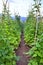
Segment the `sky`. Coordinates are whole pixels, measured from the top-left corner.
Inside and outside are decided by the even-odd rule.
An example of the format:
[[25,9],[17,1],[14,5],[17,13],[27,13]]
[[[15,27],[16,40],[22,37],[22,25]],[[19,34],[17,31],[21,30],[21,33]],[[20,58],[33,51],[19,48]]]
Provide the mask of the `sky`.
[[[25,17],[26,17],[31,9],[34,2],[32,1],[34,0],[9,0],[9,9],[10,7],[9,11],[10,9],[10,13],[13,17],[15,13],[18,14],[18,12],[20,16]],[[2,4],[3,6],[2,1],[3,0],[0,0],[0,13],[2,13],[3,8]],[[41,11],[42,16],[43,14],[43,0],[42,0],[41,4],[42,2]],[[5,0],[4,1],[5,3]]]

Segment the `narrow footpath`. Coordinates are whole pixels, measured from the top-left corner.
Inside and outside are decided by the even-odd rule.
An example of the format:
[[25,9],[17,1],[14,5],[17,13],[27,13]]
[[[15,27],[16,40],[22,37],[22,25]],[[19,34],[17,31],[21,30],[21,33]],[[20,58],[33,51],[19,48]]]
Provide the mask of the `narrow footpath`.
[[29,51],[30,48],[29,47],[25,45],[24,36],[23,31],[21,34],[21,40],[20,45],[16,52],[16,55],[19,56],[20,56],[20,60],[18,62],[17,60],[17,65],[28,65],[28,64],[30,57],[24,53],[28,51]]

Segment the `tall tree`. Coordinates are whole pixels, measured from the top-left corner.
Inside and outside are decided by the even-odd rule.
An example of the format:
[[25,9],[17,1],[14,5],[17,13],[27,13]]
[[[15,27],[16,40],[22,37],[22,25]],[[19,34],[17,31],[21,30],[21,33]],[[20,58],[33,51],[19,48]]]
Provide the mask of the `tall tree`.
[[21,24],[20,20],[20,16],[19,15],[15,15],[15,19],[19,25]]

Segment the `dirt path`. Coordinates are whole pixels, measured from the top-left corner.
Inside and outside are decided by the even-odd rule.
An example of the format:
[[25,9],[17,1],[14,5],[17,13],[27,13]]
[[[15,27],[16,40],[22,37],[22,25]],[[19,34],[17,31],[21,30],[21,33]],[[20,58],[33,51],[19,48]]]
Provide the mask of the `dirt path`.
[[30,58],[28,55],[27,55],[23,53],[29,51],[30,48],[29,47],[25,45],[23,32],[22,32],[21,36],[21,40],[20,45],[17,51],[16,50],[16,55],[19,56],[20,56],[20,60],[18,62],[17,60],[17,65],[28,65],[28,62]]

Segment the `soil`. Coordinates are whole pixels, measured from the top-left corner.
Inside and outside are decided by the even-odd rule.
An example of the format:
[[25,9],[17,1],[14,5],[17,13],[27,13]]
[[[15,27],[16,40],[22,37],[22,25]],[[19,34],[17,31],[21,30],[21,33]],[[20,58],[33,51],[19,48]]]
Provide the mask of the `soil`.
[[20,59],[21,60],[17,61],[17,65],[28,65],[28,64],[30,57],[31,56],[24,54],[30,50],[30,48],[29,47],[25,45],[24,36],[23,31],[21,34],[21,40],[19,48],[16,50],[16,55],[20,57]]

